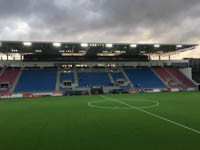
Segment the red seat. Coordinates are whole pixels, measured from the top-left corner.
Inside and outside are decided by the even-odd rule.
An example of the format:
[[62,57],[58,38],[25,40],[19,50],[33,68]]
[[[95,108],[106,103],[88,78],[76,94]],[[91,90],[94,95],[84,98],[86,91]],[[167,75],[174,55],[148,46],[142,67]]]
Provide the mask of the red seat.
[[184,83],[182,84],[188,87],[195,87],[195,84],[191,81],[178,70],[179,69],[173,68],[166,68],[169,72],[173,74],[181,83]]
[[[0,82],[7,82],[10,83],[8,84],[12,86],[16,79],[20,71],[19,70],[7,69],[6,69],[0,77]],[[6,90],[0,90],[0,93],[8,93],[9,91],[9,89],[4,89]]]
[[181,85],[177,83],[176,84],[176,79],[174,79],[174,77],[169,74],[164,68],[160,67],[154,67],[153,69],[167,84],[168,82],[168,86],[172,88],[177,88],[181,87]]

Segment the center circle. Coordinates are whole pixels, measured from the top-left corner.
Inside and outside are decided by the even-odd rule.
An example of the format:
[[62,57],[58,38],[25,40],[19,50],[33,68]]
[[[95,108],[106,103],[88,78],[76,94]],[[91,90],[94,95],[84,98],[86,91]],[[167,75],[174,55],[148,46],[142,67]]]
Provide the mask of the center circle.
[[[151,100],[133,99],[135,100],[121,100],[119,101],[127,104],[127,106],[124,104],[119,103],[109,100],[101,100],[88,102],[88,106],[91,107],[95,108],[108,109],[136,109],[134,108],[142,109],[155,107],[159,106],[159,102]],[[126,102],[128,101],[129,103]],[[131,106],[128,106],[129,105]]]

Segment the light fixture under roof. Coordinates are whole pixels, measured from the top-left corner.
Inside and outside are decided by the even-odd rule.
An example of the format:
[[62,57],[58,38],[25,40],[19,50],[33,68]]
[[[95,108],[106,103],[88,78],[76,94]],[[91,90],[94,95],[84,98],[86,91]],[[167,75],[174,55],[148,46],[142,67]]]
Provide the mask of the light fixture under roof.
[[61,45],[62,44],[57,42],[52,44],[54,45],[52,46],[56,47],[60,47]]
[[81,43],[81,47],[88,47],[88,43]]
[[140,54],[145,54],[147,52],[145,51],[140,51]]
[[175,46],[178,48],[182,48],[184,46],[180,45]]
[[132,48],[136,48],[138,46],[135,44],[130,44],[131,49]]
[[23,45],[26,46],[31,46],[33,44],[30,42],[23,42]]
[[159,44],[155,44],[154,47],[155,48],[160,48],[160,45]]
[[113,44],[106,44],[107,49],[108,48],[112,48],[113,46]]

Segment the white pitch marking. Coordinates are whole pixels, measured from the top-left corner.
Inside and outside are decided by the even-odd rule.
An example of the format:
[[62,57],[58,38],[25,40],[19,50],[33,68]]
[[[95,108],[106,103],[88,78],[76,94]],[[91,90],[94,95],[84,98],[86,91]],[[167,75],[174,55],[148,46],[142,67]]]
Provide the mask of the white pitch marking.
[[184,128],[197,133],[200,134],[200,131],[196,130],[186,126],[170,120],[162,117],[158,115],[152,113],[136,107],[128,104],[124,102],[122,102],[112,98],[106,96],[100,95],[102,97],[106,98],[106,99],[114,101],[125,105],[135,109],[137,110],[145,113],[160,119],[171,123]]
[[[94,103],[104,102],[105,100],[101,101],[96,101],[88,102],[88,106],[91,107],[105,109],[116,109],[114,110],[121,109],[134,109],[134,108],[127,106],[129,107],[104,107],[102,106],[94,105]],[[137,99],[139,100],[132,100],[135,101],[145,101],[146,103],[146,101],[154,103],[154,105],[146,106],[137,107],[137,108],[141,108],[142,109],[155,107],[159,106],[159,102],[150,100],[145,100],[139,99],[141,100]]]

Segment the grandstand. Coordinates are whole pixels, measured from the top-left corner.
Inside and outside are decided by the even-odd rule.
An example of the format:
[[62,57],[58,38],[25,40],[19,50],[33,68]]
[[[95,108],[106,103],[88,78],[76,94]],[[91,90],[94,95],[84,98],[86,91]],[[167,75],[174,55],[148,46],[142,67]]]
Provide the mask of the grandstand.
[[[90,72],[84,69],[75,73],[72,69],[69,73],[63,72],[57,73],[60,71],[54,68],[48,69],[37,68],[11,69],[5,69],[0,77],[1,84],[7,84],[6,88],[1,88],[1,93],[8,93],[12,92],[15,93],[38,92],[47,92],[64,91],[67,89],[76,89],[83,88],[87,89],[91,86],[97,87],[101,87],[118,88],[123,89],[128,86],[130,90],[141,89],[159,89],[172,88],[183,89],[192,88],[196,89],[195,83],[188,78],[181,72],[178,69],[170,67],[165,67],[131,68],[121,68],[120,66],[119,70],[124,70],[124,72],[114,72],[110,69],[94,69],[90,69]],[[75,85],[75,74],[77,74],[77,82]],[[58,88],[55,87],[58,85]]]
[[[39,42],[19,42],[3,41],[0,48],[1,54],[1,66],[2,68],[0,74],[0,92],[9,94],[13,93],[48,92],[62,92],[69,91],[90,90],[90,87],[103,88],[105,92],[118,89],[118,90],[135,91],[141,90],[145,91],[162,91],[168,89],[177,91],[184,90],[197,90],[198,83],[193,82],[190,67],[188,67],[189,61],[185,60],[176,61],[170,60],[170,56],[174,53],[181,52],[194,49],[196,45],[188,45],[158,44],[138,44],[116,43],[111,44],[101,43],[61,43]],[[160,60],[162,55],[169,55],[169,60]],[[151,55],[157,55],[159,60],[151,60]],[[12,56],[11,60],[8,59]]]

